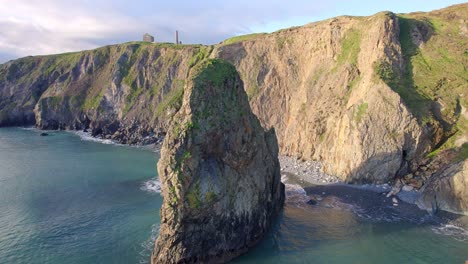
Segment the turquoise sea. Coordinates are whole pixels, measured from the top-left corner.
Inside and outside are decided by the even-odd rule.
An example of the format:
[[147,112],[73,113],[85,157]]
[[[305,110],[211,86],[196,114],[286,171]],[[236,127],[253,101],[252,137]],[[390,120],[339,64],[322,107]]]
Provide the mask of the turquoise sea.
[[[0,263],[68,263],[147,263],[159,226],[159,211],[162,201],[158,188],[156,165],[158,154],[150,149],[115,145],[110,142],[95,142],[86,135],[69,132],[48,132],[50,136],[42,137],[38,130],[18,128],[0,128]],[[468,232],[461,228],[432,221],[418,222],[385,217],[374,219],[363,216],[356,208],[337,198],[327,196],[315,206],[304,203],[308,198],[303,189],[293,184],[287,184],[288,200],[284,210],[265,239],[249,253],[237,259],[233,263],[464,263],[468,258]]]

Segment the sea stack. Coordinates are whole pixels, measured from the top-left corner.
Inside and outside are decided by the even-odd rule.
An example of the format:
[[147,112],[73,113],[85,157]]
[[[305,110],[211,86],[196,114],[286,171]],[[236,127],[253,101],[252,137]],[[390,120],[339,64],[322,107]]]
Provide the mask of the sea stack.
[[278,146],[274,130],[264,131],[257,117],[252,113],[243,84],[234,66],[222,60],[216,59],[202,62],[192,70],[185,87],[182,106],[174,118],[162,146],[158,169],[164,200],[161,210],[161,228],[150,263],[224,263],[244,253],[264,236],[284,202],[284,186],[280,180],[280,168],[278,158]]

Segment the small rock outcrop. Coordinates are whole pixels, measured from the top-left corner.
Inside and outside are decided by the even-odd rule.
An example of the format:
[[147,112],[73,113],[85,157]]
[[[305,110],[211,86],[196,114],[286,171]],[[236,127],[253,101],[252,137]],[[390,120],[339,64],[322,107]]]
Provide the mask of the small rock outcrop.
[[444,168],[432,176],[423,188],[421,196],[416,203],[421,208],[433,212],[438,210],[442,210],[460,214],[468,215],[468,158],[463,161],[460,161]]
[[161,228],[151,259],[151,263],[224,263],[245,252],[260,240],[268,229],[274,217],[280,210],[284,202],[284,186],[280,180],[280,168],[278,158],[278,146],[274,130],[264,131],[257,118],[252,112],[241,80],[234,66],[220,59],[205,61],[193,69],[184,90],[184,94],[181,108],[174,118],[164,141],[158,166],[164,200],[161,212]]

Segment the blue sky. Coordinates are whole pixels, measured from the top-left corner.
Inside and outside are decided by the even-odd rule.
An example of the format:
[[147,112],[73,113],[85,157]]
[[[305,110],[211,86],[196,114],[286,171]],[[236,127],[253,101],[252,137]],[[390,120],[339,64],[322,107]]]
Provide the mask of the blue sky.
[[395,0],[377,1],[337,0],[317,1],[313,0],[283,1],[274,0],[198,1],[174,0],[170,1],[148,0],[113,0],[43,0],[39,1],[29,0],[0,0],[0,63],[16,58],[31,55],[49,54],[95,48],[103,45],[140,40],[143,33],[148,32],[156,36],[156,41],[167,42],[173,41],[174,31],[179,30],[182,43],[193,43],[214,44],[232,36],[257,32],[270,32],[283,28],[300,25],[341,15],[370,15],[385,10],[401,13],[420,11],[428,11],[463,2],[454,0]]

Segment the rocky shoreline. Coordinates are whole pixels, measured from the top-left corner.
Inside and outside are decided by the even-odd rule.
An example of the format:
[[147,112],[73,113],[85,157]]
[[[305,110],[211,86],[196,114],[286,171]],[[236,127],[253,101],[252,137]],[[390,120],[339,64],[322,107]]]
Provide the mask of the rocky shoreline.
[[297,158],[289,156],[279,156],[279,160],[281,167],[281,172],[293,174],[300,178],[303,183],[306,183],[318,185],[338,183],[342,182],[338,177],[321,172],[322,164],[318,161],[303,161]]
[[282,176],[287,177],[291,175],[300,186],[306,189],[310,187],[323,186],[323,185],[342,186],[358,190],[382,193],[386,199],[390,201],[391,205],[396,207],[400,205],[400,201],[415,205],[417,200],[421,195],[420,191],[416,190],[413,186],[405,184],[401,180],[396,180],[394,184],[365,184],[361,185],[347,184],[342,181],[337,177],[332,175],[327,174],[321,171],[322,165],[320,161],[304,161],[295,157],[285,156],[279,156]]
[[442,211],[431,211],[423,209],[416,203],[422,195],[422,191],[415,188],[409,189],[401,180],[396,180],[394,184],[369,184],[357,185],[344,183],[332,175],[328,175],[320,171],[321,163],[317,161],[302,161],[293,157],[279,156],[281,167],[282,180],[286,187],[286,203],[295,206],[331,206],[326,204],[336,198],[347,210],[351,208],[354,213],[365,221],[405,222],[434,225],[437,230],[451,228],[451,236],[461,241],[468,241],[468,216]]

